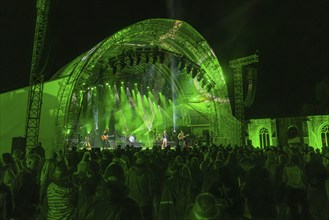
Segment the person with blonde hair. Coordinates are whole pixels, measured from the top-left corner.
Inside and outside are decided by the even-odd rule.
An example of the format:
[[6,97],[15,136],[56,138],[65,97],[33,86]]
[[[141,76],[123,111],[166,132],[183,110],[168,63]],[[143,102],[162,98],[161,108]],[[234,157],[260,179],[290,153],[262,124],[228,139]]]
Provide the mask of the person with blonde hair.
[[168,136],[166,130],[163,131],[162,140],[162,148],[166,148],[167,146],[168,140]]

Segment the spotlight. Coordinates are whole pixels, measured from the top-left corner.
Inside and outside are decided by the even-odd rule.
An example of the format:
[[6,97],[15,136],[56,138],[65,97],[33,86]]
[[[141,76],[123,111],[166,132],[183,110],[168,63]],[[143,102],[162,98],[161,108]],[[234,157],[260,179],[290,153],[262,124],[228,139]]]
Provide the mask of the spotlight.
[[150,48],[144,48],[143,53],[144,51],[145,57],[145,63],[149,63],[149,62],[150,56],[149,58],[150,54],[150,51],[151,53]]
[[141,51],[138,49],[136,49],[136,65],[139,65],[141,61]]
[[158,58],[156,54],[153,54],[152,57],[152,64],[155,64]]
[[112,67],[112,73],[115,74],[116,74],[117,68],[116,64],[115,66],[114,64]]
[[190,74],[192,69],[192,65],[190,64],[188,64],[186,68],[187,75],[188,74]]
[[205,86],[207,82],[205,81],[207,80],[203,78],[203,80],[202,78],[200,82],[202,87],[206,87]]
[[179,68],[180,72],[181,70],[182,72],[185,67],[185,63],[186,61],[185,56],[183,56],[178,60],[180,60],[180,64]]
[[197,67],[194,67],[192,71],[192,77],[195,78],[198,72]]
[[162,51],[160,51],[159,54],[159,61],[162,65],[164,63],[165,59],[165,53]]
[[109,64],[112,69],[112,73],[115,74],[116,74],[117,68],[116,63],[115,65],[114,61],[111,61]]
[[175,56],[174,56],[170,59],[172,60],[168,63],[168,67],[171,68],[176,69],[178,67],[179,63],[179,59]]
[[212,84],[208,84],[206,87],[207,92],[209,93],[213,87]]
[[126,67],[125,58],[123,55],[120,59],[120,69],[122,70]]
[[201,81],[199,80],[203,79],[203,74],[202,76],[200,72],[197,76],[197,81]]
[[147,51],[145,54],[145,62],[148,63],[149,61],[149,55]]
[[134,62],[132,51],[131,49],[129,52],[128,59],[129,57],[129,65],[132,66]]
[[155,64],[158,59],[159,48],[157,47],[156,46],[153,50],[152,57],[152,63]]

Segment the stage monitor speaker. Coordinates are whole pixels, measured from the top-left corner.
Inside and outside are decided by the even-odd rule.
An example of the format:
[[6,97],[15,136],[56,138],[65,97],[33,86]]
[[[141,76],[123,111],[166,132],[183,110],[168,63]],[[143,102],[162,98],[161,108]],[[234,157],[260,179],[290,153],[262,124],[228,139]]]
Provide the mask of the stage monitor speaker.
[[16,150],[21,150],[24,154],[25,156],[26,152],[26,138],[24,137],[14,137],[12,138],[12,142],[11,153],[12,153]]

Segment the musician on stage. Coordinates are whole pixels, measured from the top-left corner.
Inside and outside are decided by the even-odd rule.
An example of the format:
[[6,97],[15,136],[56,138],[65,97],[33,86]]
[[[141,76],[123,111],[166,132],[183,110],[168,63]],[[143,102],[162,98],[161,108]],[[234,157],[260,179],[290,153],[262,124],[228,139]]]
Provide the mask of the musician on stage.
[[85,138],[85,146],[87,150],[91,150],[91,139],[89,133]]
[[109,142],[108,138],[109,134],[109,129],[107,129],[109,128],[105,129],[101,137],[101,138],[103,142],[103,150],[105,149],[109,149]]
[[168,136],[166,130],[164,130],[162,136],[162,146],[160,147],[165,148],[167,147],[168,140]]
[[189,134],[185,135],[183,131],[181,130],[179,134],[178,133],[178,138],[179,144],[181,148],[181,150],[182,150],[187,147],[185,139],[188,135]]

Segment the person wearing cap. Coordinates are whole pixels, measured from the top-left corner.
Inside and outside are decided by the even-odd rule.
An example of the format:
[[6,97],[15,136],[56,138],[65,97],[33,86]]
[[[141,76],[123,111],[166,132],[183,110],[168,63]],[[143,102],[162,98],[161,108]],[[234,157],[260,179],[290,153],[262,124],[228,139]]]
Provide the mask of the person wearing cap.
[[214,195],[210,193],[206,192],[207,193],[203,193],[199,194],[196,198],[195,203],[193,203],[187,207],[185,216],[184,220],[230,220],[231,218],[216,201],[216,199]]

